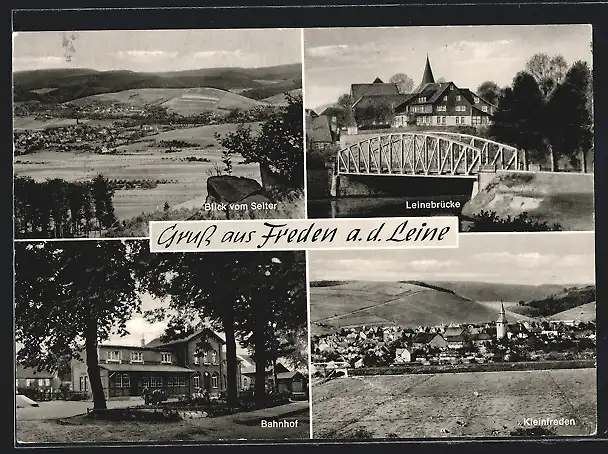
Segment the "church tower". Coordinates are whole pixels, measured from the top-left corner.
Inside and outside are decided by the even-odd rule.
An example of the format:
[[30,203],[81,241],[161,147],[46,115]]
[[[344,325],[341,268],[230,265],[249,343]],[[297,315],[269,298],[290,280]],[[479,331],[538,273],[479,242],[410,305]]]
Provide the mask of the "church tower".
[[434,83],[435,83],[435,81],[431,68],[428,56],[428,54],[427,53],[426,63],[425,67],[421,84]]
[[505,312],[504,307],[504,306],[501,302],[501,308],[499,317],[497,321],[496,322],[496,335],[498,340],[499,340],[505,337],[507,332],[507,321]]

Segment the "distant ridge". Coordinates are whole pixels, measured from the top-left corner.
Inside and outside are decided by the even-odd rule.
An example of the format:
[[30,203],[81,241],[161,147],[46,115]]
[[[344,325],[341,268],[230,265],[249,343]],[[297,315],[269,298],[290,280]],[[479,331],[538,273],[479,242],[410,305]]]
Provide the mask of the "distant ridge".
[[[255,99],[261,99],[302,87],[301,71],[303,66],[299,63],[259,68],[241,68],[231,67],[162,72],[137,72],[126,70],[98,71],[86,68],[64,69],[48,69],[13,72],[14,102],[37,100],[41,102],[65,102],[97,94],[117,92],[131,89],[154,88],[194,88],[207,87],[225,90],[238,89],[247,91],[257,89],[249,94],[241,95]],[[31,94],[33,90],[50,88],[43,97],[37,97]]]

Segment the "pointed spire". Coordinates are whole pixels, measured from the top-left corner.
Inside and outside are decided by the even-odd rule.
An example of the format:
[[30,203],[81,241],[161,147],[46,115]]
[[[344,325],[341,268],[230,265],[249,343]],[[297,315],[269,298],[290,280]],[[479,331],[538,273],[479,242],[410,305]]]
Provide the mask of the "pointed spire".
[[431,83],[435,83],[434,77],[431,68],[429,58],[427,53],[426,62],[426,63],[422,80],[421,84]]
[[501,307],[500,314],[498,320],[498,322],[506,323],[506,313],[504,307],[504,305],[501,301]]

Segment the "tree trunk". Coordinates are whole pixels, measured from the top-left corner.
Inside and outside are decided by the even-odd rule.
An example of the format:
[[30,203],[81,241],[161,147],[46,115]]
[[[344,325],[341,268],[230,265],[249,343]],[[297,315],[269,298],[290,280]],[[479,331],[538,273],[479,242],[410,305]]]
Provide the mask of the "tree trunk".
[[554,150],[550,142],[546,140],[546,145],[549,152],[550,166],[550,168],[551,172],[555,172],[556,168],[556,162]]
[[265,403],[266,391],[265,387],[266,377],[266,355],[264,339],[264,318],[258,313],[256,318],[254,331],[253,333],[255,345],[255,361],[256,365],[255,378],[255,402],[257,408],[262,408]]
[[237,369],[236,344],[234,328],[234,319],[231,314],[223,319],[223,328],[226,339],[227,382],[227,403],[229,407],[236,407],[238,400]]
[[95,320],[91,319],[88,324],[85,336],[85,342],[87,365],[89,379],[95,410],[102,410],[107,408],[105,396],[103,391],[103,387],[100,374],[99,361],[97,353],[97,324]]
[[278,388],[278,379],[276,370],[276,366],[277,362],[275,357],[272,362],[273,372],[274,391],[278,393],[279,389]]
[[587,171],[586,153],[585,150],[581,149],[580,151],[581,159],[581,169],[582,173],[586,173]]

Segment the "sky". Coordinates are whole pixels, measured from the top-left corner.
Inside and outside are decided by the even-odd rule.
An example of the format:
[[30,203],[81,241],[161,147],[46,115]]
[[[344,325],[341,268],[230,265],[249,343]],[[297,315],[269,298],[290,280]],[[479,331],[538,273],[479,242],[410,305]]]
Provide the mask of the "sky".
[[[301,62],[301,29],[241,29],[237,30],[157,30],[117,31],[39,32],[25,32],[13,33],[13,71],[55,68],[86,68],[98,70],[169,71],[221,67],[262,67]],[[69,40],[73,34],[73,59],[68,63],[62,43],[65,35]]]
[[531,285],[554,284],[595,284],[595,245],[594,232],[554,232],[526,234],[460,234],[458,248],[348,251],[309,251],[308,260],[310,280],[358,280],[381,281],[413,280],[432,281],[452,280]]
[[484,80],[492,80],[502,87],[510,85],[517,72],[524,69],[526,61],[535,53],[544,52],[550,55],[561,54],[569,64],[581,59],[592,65],[591,43],[592,39],[592,27],[588,25],[543,25],[539,26],[484,26],[359,28],[307,29],[304,34],[305,62],[305,103],[307,108],[315,108],[336,101],[339,95],[348,92],[352,83],[371,83],[377,76],[387,83],[393,74],[404,73],[413,79],[416,86],[421,81],[427,53],[436,79],[443,77],[461,87],[475,90]]

